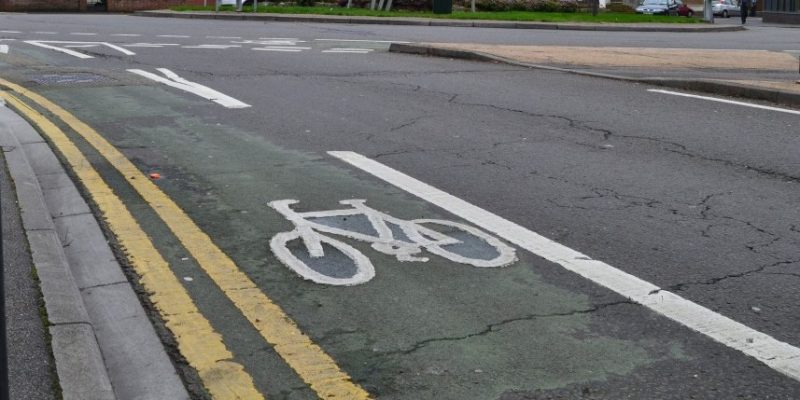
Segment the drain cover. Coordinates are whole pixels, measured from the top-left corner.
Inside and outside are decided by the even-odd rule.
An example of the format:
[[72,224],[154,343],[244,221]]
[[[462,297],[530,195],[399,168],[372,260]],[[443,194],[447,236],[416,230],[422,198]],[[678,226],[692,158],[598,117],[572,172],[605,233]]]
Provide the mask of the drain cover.
[[35,82],[40,85],[55,86],[67,86],[88,85],[102,83],[106,83],[114,81],[112,78],[92,73],[61,73],[57,74],[48,74],[30,75],[28,80]]

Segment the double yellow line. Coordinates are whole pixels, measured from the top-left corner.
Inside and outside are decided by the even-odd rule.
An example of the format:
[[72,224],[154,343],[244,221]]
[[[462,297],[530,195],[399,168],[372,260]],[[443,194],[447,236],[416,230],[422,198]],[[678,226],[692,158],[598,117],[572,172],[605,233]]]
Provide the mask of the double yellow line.
[[283,310],[263,293],[235,264],[185,213],[181,208],[142,173],[121,153],[92,128],[49,100],[18,85],[0,78],[0,84],[15,92],[0,91],[0,96],[34,123],[64,157],[96,204],[126,252],[151,300],[174,335],[181,353],[198,372],[205,386],[215,399],[262,399],[263,395],[255,388],[252,377],[233,358],[222,338],[198,310],[188,293],[132,215],[86,158],[62,130],[18,97],[23,96],[59,118],[93,147],[114,167],[152,208],[192,255],[200,266],[284,360],[322,399],[370,399],[369,394],[350,379],[322,349],[303,333]]

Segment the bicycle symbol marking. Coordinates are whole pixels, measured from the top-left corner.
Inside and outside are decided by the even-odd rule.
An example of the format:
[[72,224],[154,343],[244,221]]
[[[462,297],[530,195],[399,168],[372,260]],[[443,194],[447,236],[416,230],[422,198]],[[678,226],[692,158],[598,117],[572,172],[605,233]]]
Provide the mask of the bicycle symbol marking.
[[[402,262],[427,262],[429,258],[420,255],[423,249],[430,253],[458,263],[484,268],[504,267],[517,261],[515,250],[490,234],[468,225],[440,219],[425,219],[403,220],[368,207],[363,199],[340,200],[340,204],[350,206],[350,208],[320,211],[298,212],[290,208],[297,200],[288,199],[268,202],[269,206],[281,214],[296,227],[292,231],[277,233],[270,241],[270,248],[279,260],[302,277],[315,283],[333,285],[357,285],[370,281],[375,275],[375,269],[369,258],[352,246],[328,235],[335,235],[370,243],[374,250],[393,257]],[[302,240],[306,254],[291,249],[290,242]],[[315,261],[322,260],[327,254],[330,259],[325,268],[314,268]],[[341,227],[349,220],[351,224],[360,219],[362,223],[354,228]],[[329,253],[337,250],[344,258]]]

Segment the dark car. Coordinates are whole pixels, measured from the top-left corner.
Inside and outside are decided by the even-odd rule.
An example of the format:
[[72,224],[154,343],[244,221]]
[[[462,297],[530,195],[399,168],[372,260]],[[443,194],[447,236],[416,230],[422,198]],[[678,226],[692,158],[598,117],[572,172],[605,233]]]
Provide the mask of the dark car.
[[677,14],[679,5],[678,1],[674,0],[644,0],[636,9],[636,13],[645,14],[656,14],[673,15]]

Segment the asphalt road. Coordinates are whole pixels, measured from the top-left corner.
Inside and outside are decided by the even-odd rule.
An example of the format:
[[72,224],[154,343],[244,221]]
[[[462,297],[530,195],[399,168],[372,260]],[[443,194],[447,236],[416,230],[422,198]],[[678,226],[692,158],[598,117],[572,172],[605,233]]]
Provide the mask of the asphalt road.
[[[476,268],[423,250],[429,261],[401,261],[401,256],[357,240],[338,237],[371,260],[376,277],[357,286],[333,286],[306,281],[280,261],[269,240],[294,226],[266,203],[287,198],[300,201],[293,208],[300,211],[344,209],[339,200],[366,199],[366,206],[404,220],[436,218],[475,226],[479,221],[457,217],[328,154],[331,150],[354,151],[578,251],[795,347],[800,345],[800,276],[799,137],[798,115],[650,92],[646,86],[506,66],[387,53],[388,43],[340,40],[448,41],[665,47],[796,49],[800,30],[762,27],[753,31],[713,34],[613,33],[191,21],[115,16],[0,14],[0,35],[10,52],[0,55],[0,76],[27,86],[65,108],[96,129],[144,173],[160,173],[158,184],[227,255],[363,388],[380,399],[536,399],[559,398],[620,399],[791,399],[800,397],[800,382],[514,245],[518,261],[501,268]],[[306,399],[316,395],[248,322],[155,213],[97,151],[74,139],[145,229],[210,322],[267,398]],[[252,106],[233,109],[127,71],[135,68],[166,77],[155,68],[164,68]],[[338,278],[352,275],[343,256],[317,265],[297,238],[287,246],[314,270]],[[363,233],[370,230],[366,219],[318,215],[323,223]],[[136,53],[130,56],[112,47],[24,41],[106,41]],[[463,253],[472,260],[486,260],[497,255],[473,243]],[[94,56],[84,60],[41,44]],[[322,248],[334,257],[330,242]]]

